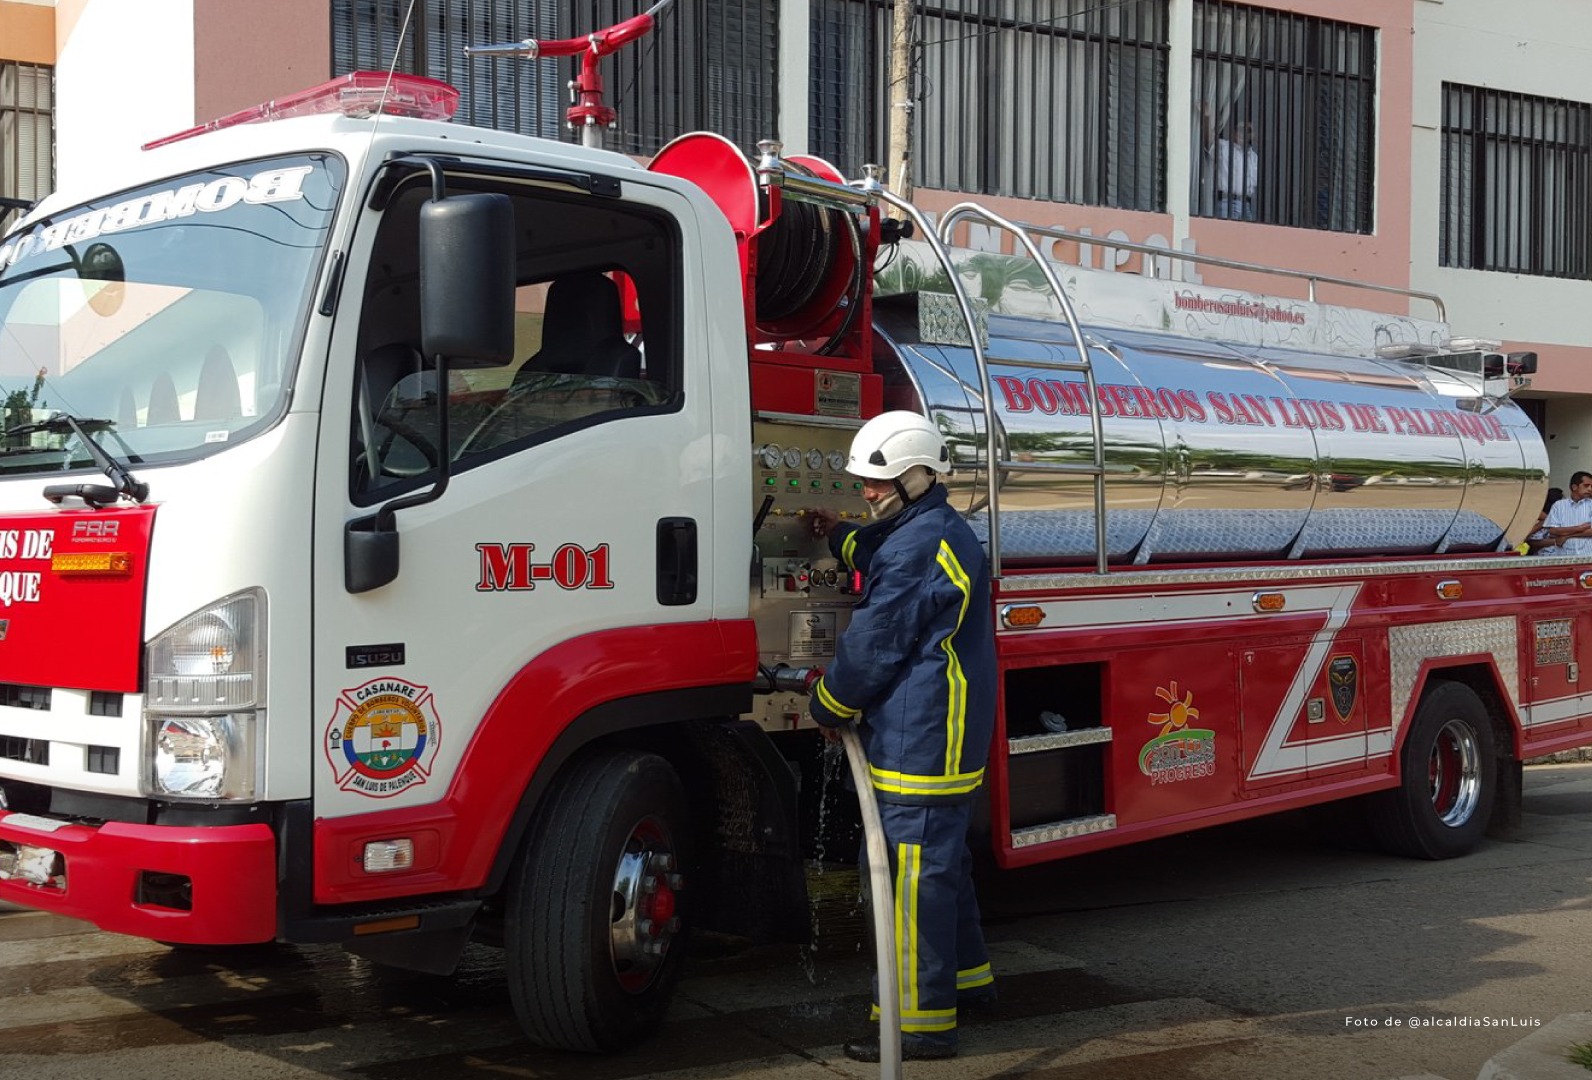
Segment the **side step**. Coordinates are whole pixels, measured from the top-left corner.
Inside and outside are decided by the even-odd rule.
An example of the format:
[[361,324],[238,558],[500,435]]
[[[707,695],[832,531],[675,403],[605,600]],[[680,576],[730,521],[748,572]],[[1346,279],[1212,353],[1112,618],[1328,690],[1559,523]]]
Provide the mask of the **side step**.
[[1102,814],[1012,830],[1010,843],[1014,849],[1062,840],[1116,829],[1116,819],[1114,814]]

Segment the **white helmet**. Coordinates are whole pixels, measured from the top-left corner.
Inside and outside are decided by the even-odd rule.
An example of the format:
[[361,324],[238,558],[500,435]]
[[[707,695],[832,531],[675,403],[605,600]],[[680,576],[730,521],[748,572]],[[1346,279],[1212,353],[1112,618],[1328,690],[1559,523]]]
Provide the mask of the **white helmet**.
[[868,421],[853,438],[846,472],[868,479],[894,479],[913,466],[921,465],[936,473],[945,474],[951,472],[948,447],[940,431],[922,415],[905,411],[889,411],[881,414]]

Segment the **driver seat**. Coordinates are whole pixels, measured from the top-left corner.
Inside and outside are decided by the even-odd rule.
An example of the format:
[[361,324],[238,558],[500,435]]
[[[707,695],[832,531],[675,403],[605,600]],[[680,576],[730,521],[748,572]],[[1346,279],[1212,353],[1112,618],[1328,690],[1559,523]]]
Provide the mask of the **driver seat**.
[[548,289],[542,332],[542,347],[523,364],[514,380],[517,385],[540,375],[563,374],[599,378],[640,379],[641,355],[637,348],[625,339],[618,286],[609,278],[596,270],[557,277]]

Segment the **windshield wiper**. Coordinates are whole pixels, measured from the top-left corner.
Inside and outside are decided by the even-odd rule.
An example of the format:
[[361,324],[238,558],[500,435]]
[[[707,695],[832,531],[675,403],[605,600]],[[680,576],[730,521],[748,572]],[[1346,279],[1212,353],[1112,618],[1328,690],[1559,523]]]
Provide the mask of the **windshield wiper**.
[[140,504],[148,498],[149,485],[136,480],[128,470],[91,437],[91,432],[109,430],[115,428],[115,420],[94,418],[78,418],[68,413],[59,412],[44,420],[18,425],[0,431],[0,438],[44,432],[74,435],[83,445],[92,459],[117,486],[81,484],[48,485],[43,492],[45,499],[57,504],[69,497],[78,497],[94,509],[112,505],[124,496]]

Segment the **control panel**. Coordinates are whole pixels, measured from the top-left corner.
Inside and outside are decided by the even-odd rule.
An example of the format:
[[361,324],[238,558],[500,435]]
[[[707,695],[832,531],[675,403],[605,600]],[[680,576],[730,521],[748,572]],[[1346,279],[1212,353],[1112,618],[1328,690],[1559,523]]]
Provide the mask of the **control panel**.
[[[861,589],[861,580],[830,554],[827,540],[812,535],[813,512],[821,507],[834,511],[843,521],[867,521],[860,480],[844,471],[851,439],[861,421],[815,423],[808,417],[791,420],[759,417],[753,423],[753,512],[756,525],[751,581],[751,612],[757,627],[761,663],[767,666],[823,667],[833,660],[835,640],[844,628]],[[752,717],[767,728],[781,730],[810,726],[804,695],[776,693],[756,697]]]

